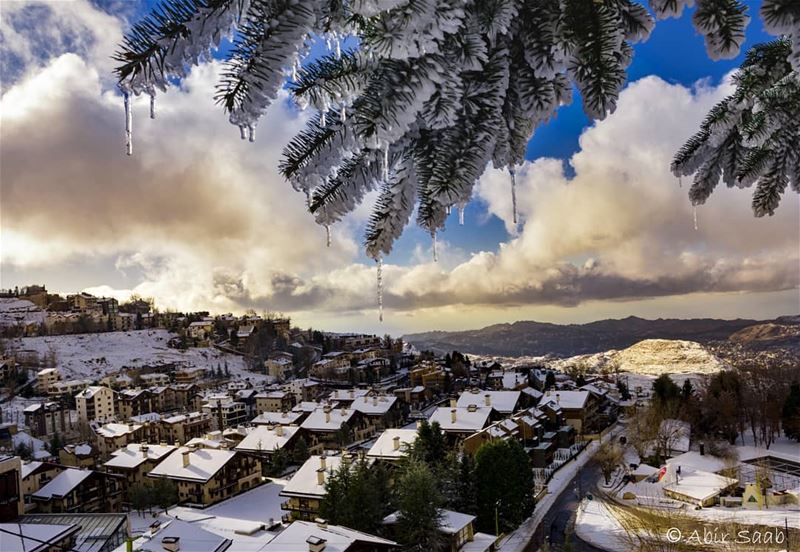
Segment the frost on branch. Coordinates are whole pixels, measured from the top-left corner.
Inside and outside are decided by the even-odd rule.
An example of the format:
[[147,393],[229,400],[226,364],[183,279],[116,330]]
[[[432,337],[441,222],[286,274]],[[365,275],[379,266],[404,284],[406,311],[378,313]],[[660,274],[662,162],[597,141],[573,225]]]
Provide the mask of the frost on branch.
[[787,187],[800,193],[800,150],[797,146],[800,140],[800,76],[788,60],[793,47],[788,39],[780,39],[770,43],[759,45],[750,50],[741,68],[732,78],[736,88],[733,94],[720,102],[708,113],[698,132],[687,141],[676,154],[672,163],[672,171],[677,177],[694,175],[689,197],[693,205],[704,204],[721,179],[727,186],[748,187],[756,184],[752,203],[755,216],[773,215]]

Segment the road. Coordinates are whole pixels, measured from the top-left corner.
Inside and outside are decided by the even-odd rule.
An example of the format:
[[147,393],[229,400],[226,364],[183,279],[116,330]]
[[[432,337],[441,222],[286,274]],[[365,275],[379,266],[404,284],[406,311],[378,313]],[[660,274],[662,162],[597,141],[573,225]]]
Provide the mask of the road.
[[579,539],[574,533],[574,519],[580,501],[577,494],[579,490],[581,497],[585,497],[587,493],[595,493],[595,485],[600,477],[600,470],[594,462],[590,461],[569,483],[545,516],[533,537],[526,548],[526,552],[535,552],[546,539],[550,544],[550,549],[554,551],[563,549],[568,534],[572,552],[602,552],[603,551]]

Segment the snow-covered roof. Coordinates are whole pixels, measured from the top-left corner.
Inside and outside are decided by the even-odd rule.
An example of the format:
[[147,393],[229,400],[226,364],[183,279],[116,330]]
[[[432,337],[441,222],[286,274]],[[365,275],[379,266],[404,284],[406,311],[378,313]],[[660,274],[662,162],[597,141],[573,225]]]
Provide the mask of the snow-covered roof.
[[142,426],[141,424],[108,423],[96,428],[95,431],[98,435],[108,438],[114,438],[138,431]]
[[[147,531],[133,542],[134,550],[145,552],[166,552],[161,540],[165,538],[177,538],[181,550],[212,552],[222,552],[229,549],[232,543],[230,539],[198,527],[197,523],[175,519],[171,519],[162,523],[157,532]],[[124,543],[116,550],[120,552],[127,550]]]
[[659,468],[654,467],[647,464],[641,463],[633,470],[632,470],[631,474],[636,475],[647,477],[656,473],[659,472]]
[[309,413],[321,407],[320,403],[312,401],[301,401],[293,407],[292,411],[299,412],[304,412]]
[[37,491],[33,493],[32,497],[49,500],[54,497],[62,497],[68,494],[93,473],[91,470],[72,468],[68,468],[60,473],[43,487]]
[[321,407],[311,412],[307,418],[302,422],[301,427],[309,431],[335,431],[341,428],[343,423],[348,423],[354,415],[355,411],[351,408],[343,408]]
[[527,379],[526,375],[518,372],[505,372],[502,376],[502,383],[503,389],[512,390],[518,387],[527,383]]
[[361,413],[367,415],[383,415],[387,413],[397,401],[396,396],[382,395],[374,395],[370,396],[363,396],[356,399],[352,402],[352,408]]
[[457,407],[467,407],[470,405],[474,405],[478,407],[490,407],[498,412],[511,414],[515,410],[521,394],[519,391],[495,391],[474,389],[461,394],[457,402]]
[[321,526],[315,523],[303,521],[295,521],[262,549],[263,552],[309,552],[309,541],[313,542],[317,539],[325,541],[325,552],[344,552],[348,550],[356,543],[365,543],[369,545],[380,545],[393,548],[399,547],[398,543],[340,526],[330,525]]
[[[231,450],[219,449],[200,448],[193,450],[187,447],[181,447],[170,454],[147,474],[152,477],[160,477],[205,482],[212,478],[221,468],[235,457],[237,453]],[[189,463],[184,467],[184,453],[188,454]]]
[[43,465],[43,462],[37,461],[29,461],[27,462],[23,462],[21,470],[21,478],[24,479],[29,476],[32,472],[42,465]]
[[555,392],[548,392],[541,398],[539,406],[543,406],[547,404],[560,407],[562,409],[580,409],[584,408],[590,394],[586,391],[559,390]]
[[[387,429],[380,434],[378,438],[367,453],[367,457],[389,459],[398,459],[408,454],[408,448],[417,438],[417,429]],[[397,443],[397,448],[394,447]]]
[[332,391],[329,397],[332,400],[341,401],[354,400],[357,398],[365,396],[369,391],[366,389],[360,389],[353,388],[349,389],[336,389]]
[[[443,431],[458,432],[475,432],[485,427],[491,412],[491,408],[476,408],[466,407],[464,408],[438,407],[433,413],[429,419],[430,423],[437,421]],[[455,411],[455,422],[453,419],[453,411]]]
[[122,468],[135,468],[147,461],[157,461],[166,455],[172,452],[176,447],[171,445],[159,445],[140,443],[132,443],[114,452],[111,459],[103,465],[107,467]]
[[90,386],[76,394],[75,397],[82,397],[88,399],[93,398],[98,392],[108,388],[101,386]]
[[161,417],[160,413],[153,412],[149,412],[151,413],[147,413],[135,416],[129,417],[133,422],[142,424],[146,422],[156,422],[160,421]]
[[[446,534],[456,534],[474,521],[477,517],[472,515],[444,509],[439,509],[440,521],[439,530]],[[383,523],[387,525],[392,525],[397,523],[399,519],[399,512],[396,511],[388,515],[383,519]]]
[[290,411],[288,412],[265,412],[254,418],[251,423],[255,425],[274,424],[292,424],[302,417],[303,412]]
[[538,400],[539,399],[543,396],[542,392],[532,387],[528,386],[520,390],[522,394],[523,393],[533,398]]
[[251,429],[246,436],[234,449],[238,450],[251,452],[268,451],[274,451],[283,448],[300,429],[296,426],[278,426],[274,428],[262,425]]
[[284,399],[289,395],[283,391],[271,390],[273,391],[263,391],[256,394],[256,399],[262,398],[267,399]]
[[579,388],[582,390],[587,391],[595,394],[599,396],[605,396],[607,393],[607,391],[598,387],[594,384],[587,384]]
[[21,523],[0,523],[0,542],[3,552],[41,552],[59,548],[56,546],[47,544],[61,541],[70,535],[76,533],[80,530],[80,526],[76,524],[65,525],[57,524]]
[[[326,456],[323,463],[321,455],[313,455],[308,458],[300,468],[292,477],[284,487],[280,494],[286,496],[321,497],[326,494],[324,483],[330,475],[338,469],[342,461],[342,456]],[[323,472],[324,476],[322,484],[319,482],[318,472]]]
[[721,476],[713,473],[701,471],[686,471],[682,470],[677,482],[664,485],[664,490],[671,491],[701,501],[706,500],[715,496],[728,487],[737,483],[736,479]]
[[718,472],[725,469],[726,465],[723,459],[710,455],[702,455],[698,452],[694,451],[689,451],[672,458],[667,462],[676,466],[680,466],[682,470],[689,468],[696,471]]
[[186,421],[193,421],[204,417],[208,417],[208,414],[199,412],[193,412],[186,414],[181,414],[165,418],[162,418],[161,422],[165,422],[171,424],[178,423]]

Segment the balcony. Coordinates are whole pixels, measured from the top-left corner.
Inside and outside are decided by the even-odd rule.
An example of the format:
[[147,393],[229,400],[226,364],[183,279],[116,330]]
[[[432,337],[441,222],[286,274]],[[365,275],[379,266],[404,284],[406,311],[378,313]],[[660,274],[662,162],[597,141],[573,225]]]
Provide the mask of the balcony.
[[288,499],[287,501],[281,502],[280,507],[281,510],[286,510],[291,511],[292,509],[290,506]]

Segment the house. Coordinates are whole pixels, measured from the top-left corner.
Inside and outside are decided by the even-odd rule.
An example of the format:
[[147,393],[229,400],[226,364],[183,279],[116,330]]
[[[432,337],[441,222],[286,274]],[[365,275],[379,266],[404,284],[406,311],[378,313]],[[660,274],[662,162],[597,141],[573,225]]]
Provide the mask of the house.
[[545,405],[558,406],[567,424],[574,427],[577,433],[582,434],[598,429],[597,424],[597,417],[599,406],[599,399],[588,391],[582,390],[573,391],[567,390],[547,391],[538,404],[540,409]]
[[160,372],[155,372],[151,373],[142,374],[139,376],[143,384],[147,386],[165,386],[170,383],[170,379],[168,374]]
[[150,483],[146,476],[162,459],[175,450],[176,446],[164,444],[131,443],[111,454],[112,458],[103,464],[107,472],[124,476],[128,487]]
[[260,425],[247,430],[246,436],[234,448],[238,451],[250,453],[267,458],[279,450],[290,450],[299,431],[299,426],[286,426],[280,425],[272,426]]
[[120,476],[92,470],[72,468],[67,468],[36,492],[31,495],[31,499],[38,512],[47,513],[90,512],[117,512],[121,503],[124,483],[124,479]]
[[393,541],[357,531],[341,526],[332,525],[322,522],[316,523],[308,521],[294,521],[265,546],[261,548],[261,552],[286,552],[290,551],[305,552],[387,552],[401,549],[400,545]]
[[196,396],[199,390],[198,386],[193,383],[186,383],[182,384],[175,384],[169,387],[175,392],[175,409],[182,409],[191,408],[190,406],[192,397]]
[[283,381],[294,374],[294,366],[291,358],[272,358],[264,361],[264,370],[266,374],[278,381]]
[[161,439],[171,443],[181,444],[193,439],[204,435],[212,430],[212,422],[211,415],[206,412],[191,412],[191,413],[176,415],[164,418],[160,421],[161,429]]
[[121,420],[126,421],[136,416],[148,413],[153,412],[153,405],[152,394],[147,389],[126,389],[118,393],[116,405],[117,414]]
[[103,458],[108,458],[115,451],[131,443],[142,440],[143,425],[131,423],[126,424],[120,423],[109,423],[101,426],[97,425],[92,426],[95,436],[95,440],[99,454]]
[[74,380],[60,381],[55,383],[48,389],[48,395],[52,397],[58,397],[68,395],[72,395],[90,386],[93,382],[89,379],[72,379]]
[[490,415],[492,411],[492,407],[479,407],[471,404],[467,407],[438,407],[433,413],[429,419],[430,423],[437,422],[441,428],[443,432],[452,438],[463,438],[484,428],[488,424]]
[[[439,509],[440,521],[439,530],[443,535],[446,541],[446,546],[442,549],[451,552],[486,552],[494,549],[494,544],[497,538],[496,536],[483,533],[475,533],[474,528],[474,523],[476,516],[444,509]],[[383,521],[384,525],[393,526],[399,522],[399,511],[386,516]]]
[[350,443],[353,435],[345,435],[356,427],[358,420],[355,409],[345,407],[334,408],[330,405],[326,405],[311,412],[300,426],[311,438],[310,445],[321,443],[339,446],[343,446]]
[[679,475],[674,464],[668,464],[666,473],[663,477],[665,483],[662,489],[665,495],[671,498],[699,506],[704,507],[712,506],[718,502],[720,495],[738,486],[738,480],[699,470],[686,470],[682,469]]
[[62,376],[58,370],[54,368],[41,369],[37,374],[35,388],[36,392],[40,394],[45,394],[49,392],[51,388],[58,382],[62,380]]
[[155,386],[148,388],[151,399],[151,405],[154,412],[169,412],[177,409],[178,405],[174,388],[162,385],[163,386]]
[[191,339],[204,340],[213,334],[214,325],[212,320],[201,320],[199,321],[195,321],[190,323],[187,329],[187,334]]
[[374,393],[368,396],[363,396],[356,399],[352,402],[351,407],[360,414],[365,426],[369,433],[395,426],[400,417],[398,402],[395,396]]
[[228,498],[240,492],[261,484],[261,463],[259,459],[236,451],[221,449],[215,449],[184,446],[177,449],[170,454],[148,473],[149,477],[165,479],[175,482],[178,490],[178,497],[181,502],[207,506]]
[[307,378],[302,378],[288,381],[281,386],[283,390],[293,395],[296,402],[307,401],[315,401],[321,397],[323,390],[322,386],[317,382]]
[[289,393],[282,391],[267,391],[255,394],[256,406],[256,413],[261,414],[265,412],[280,412],[290,410],[294,404],[292,398]]
[[22,468],[21,459],[16,456],[0,456],[0,522],[4,523],[15,520],[18,516],[24,513],[24,505],[22,487]]
[[321,502],[326,493],[325,482],[334,472],[338,470],[341,464],[351,460],[342,456],[311,455],[278,494],[289,499],[281,504],[281,509],[289,512],[284,517],[284,522],[295,520],[313,520],[317,518]]
[[429,390],[436,392],[444,390],[447,373],[445,368],[433,362],[422,362],[415,368],[411,370],[409,376],[411,386],[421,386]]
[[322,359],[313,364],[310,370],[311,377],[324,381],[345,382],[350,380],[351,363],[349,354],[344,352],[331,352],[324,355]]
[[430,393],[426,391],[425,387],[419,385],[412,387],[407,387],[395,389],[394,393],[400,401],[404,402],[412,408],[418,408],[430,398]]
[[58,451],[58,460],[60,464],[73,467],[93,469],[96,465],[96,460],[98,456],[98,452],[97,448],[88,443],[81,443],[77,444],[67,444]]
[[38,491],[56,476],[70,467],[52,462],[32,461],[22,463],[21,478],[21,482],[23,495],[27,504],[31,503],[31,495]]
[[327,399],[340,405],[350,405],[357,399],[365,396],[369,393],[368,389],[351,388],[347,389],[334,389],[327,398]]
[[521,393],[520,391],[500,391],[473,389],[461,394],[458,399],[456,406],[461,408],[465,408],[474,405],[478,407],[484,407],[492,409],[501,415],[510,415],[518,409]]
[[[236,551],[232,548],[233,540],[200,527],[196,520],[191,522],[180,519],[171,519],[165,522],[156,521],[143,533],[132,541],[132,549],[138,552],[177,552],[182,550],[188,552],[223,552],[227,550]],[[128,552],[127,544],[123,544],[111,552]],[[232,531],[234,539],[238,534]]]
[[210,416],[213,429],[222,430],[231,427],[246,423],[248,419],[247,410],[245,404],[241,402],[231,400],[230,398],[217,398],[208,401],[202,408],[202,411]]
[[366,454],[366,457],[391,463],[395,463],[408,455],[409,449],[417,439],[417,429],[405,429],[393,428],[387,429],[381,433]]
[[76,407],[78,414],[78,421],[81,427],[88,427],[91,422],[107,423],[113,420],[115,415],[115,408],[114,393],[109,387],[93,386],[89,386],[75,396]]
[[205,375],[206,370],[199,367],[186,367],[175,372],[175,382],[178,384],[191,384],[196,383],[202,379]]
[[72,418],[70,411],[61,401],[48,401],[27,406],[23,411],[26,426],[30,429],[32,435],[36,437],[48,438],[56,433],[64,434],[73,429]]

